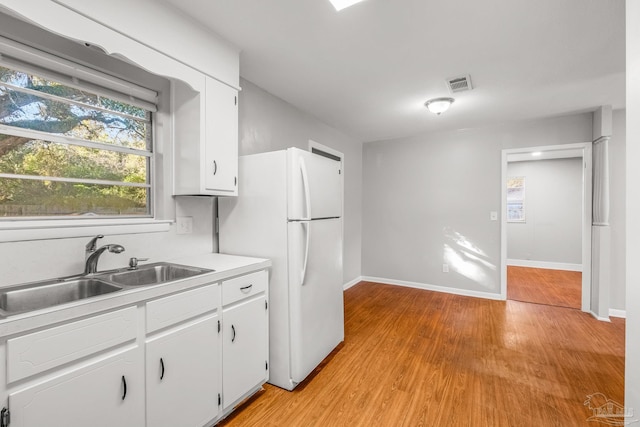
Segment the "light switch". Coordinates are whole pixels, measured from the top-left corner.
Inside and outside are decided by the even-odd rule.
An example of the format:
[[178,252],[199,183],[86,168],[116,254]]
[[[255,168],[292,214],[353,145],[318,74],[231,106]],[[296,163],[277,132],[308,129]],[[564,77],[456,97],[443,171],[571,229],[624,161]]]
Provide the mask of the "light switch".
[[498,215],[497,211],[491,211],[490,214],[490,220],[493,221],[497,221],[498,217]]

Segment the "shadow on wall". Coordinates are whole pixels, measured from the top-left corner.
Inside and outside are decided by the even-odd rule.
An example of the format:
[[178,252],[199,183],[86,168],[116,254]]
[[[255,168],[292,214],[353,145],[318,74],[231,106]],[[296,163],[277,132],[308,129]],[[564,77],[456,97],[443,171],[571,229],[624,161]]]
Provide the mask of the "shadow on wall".
[[444,244],[443,253],[444,262],[449,265],[452,271],[458,273],[485,288],[495,290],[496,284],[492,277],[495,277],[495,273],[497,269],[496,265],[489,262],[489,258],[485,252],[466,237],[451,227],[444,227],[443,233],[447,242]]

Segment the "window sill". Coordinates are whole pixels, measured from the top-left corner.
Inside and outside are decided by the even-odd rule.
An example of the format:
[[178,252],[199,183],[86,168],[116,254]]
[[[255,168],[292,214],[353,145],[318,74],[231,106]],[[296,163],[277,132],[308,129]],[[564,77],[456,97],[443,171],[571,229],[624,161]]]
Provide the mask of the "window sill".
[[173,220],[158,220],[150,218],[130,218],[128,219],[64,220],[39,220],[27,221],[23,220],[0,222],[0,242],[11,242],[54,239],[88,237],[100,234],[118,235],[163,232],[168,232]]

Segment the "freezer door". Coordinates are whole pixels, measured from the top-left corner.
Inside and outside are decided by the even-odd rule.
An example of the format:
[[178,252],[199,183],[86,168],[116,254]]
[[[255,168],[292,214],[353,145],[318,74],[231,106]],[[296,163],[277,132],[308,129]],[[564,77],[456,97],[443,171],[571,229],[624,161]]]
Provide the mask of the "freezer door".
[[340,162],[295,148],[291,148],[287,150],[288,160],[288,219],[293,220],[340,217],[342,213],[342,174]]
[[289,222],[289,274],[291,346],[291,375],[294,382],[299,384],[344,338],[344,315],[343,308],[341,219],[329,219],[304,222]]

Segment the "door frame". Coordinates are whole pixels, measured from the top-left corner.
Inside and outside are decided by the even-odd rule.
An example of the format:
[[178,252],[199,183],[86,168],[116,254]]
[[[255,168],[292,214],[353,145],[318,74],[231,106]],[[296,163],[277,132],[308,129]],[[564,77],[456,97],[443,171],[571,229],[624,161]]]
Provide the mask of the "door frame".
[[501,299],[507,300],[507,177],[507,169],[509,158],[515,155],[530,155],[535,152],[545,153],[544,159],[567,157],[561,154],[569,150],[575,150],[581,152],[583,163],[582,198],[583,202],[582,213],[582,296],[581,309],[585,312],[591,312],[591,294],[592,280],[591,276],[592,254],[592,234],[591,230],[592,224],[592,142],[544,146],[507,149],[502,149],[501,178],[501,247],[500,261],[501,271]]

